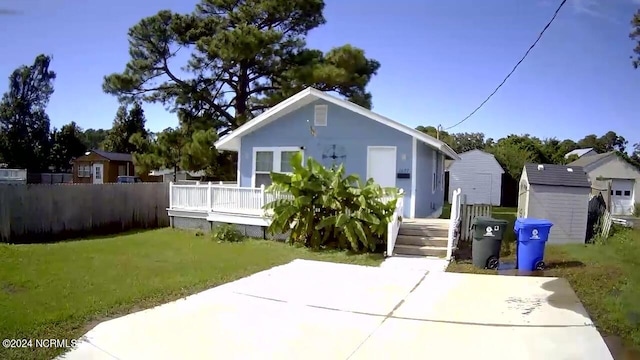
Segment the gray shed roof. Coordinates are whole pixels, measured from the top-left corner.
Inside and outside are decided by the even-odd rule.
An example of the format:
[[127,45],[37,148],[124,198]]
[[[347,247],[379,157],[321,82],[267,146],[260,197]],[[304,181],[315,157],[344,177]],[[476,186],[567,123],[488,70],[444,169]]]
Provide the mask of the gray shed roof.
[[132,160],[132,155],[130,154],[124,153],[106,152],[108,151],[96,150],[91,150],[91,151],[109,160],[116,161],[126,161],[131,162]]
[[568,164],[568,166],[575,166],[586,167],[600,160],[610,156],[615,153],[614,151],[610,151],[610,152],[594,155],[589,156],[581,157],[574,161]]
[[545,185],[552,186],[579,187],[585,187],[590,188],[591,186],[587,175],[581,167],[577,166],[570,166],[550,164],[525,164],[526,173],[529,184]]

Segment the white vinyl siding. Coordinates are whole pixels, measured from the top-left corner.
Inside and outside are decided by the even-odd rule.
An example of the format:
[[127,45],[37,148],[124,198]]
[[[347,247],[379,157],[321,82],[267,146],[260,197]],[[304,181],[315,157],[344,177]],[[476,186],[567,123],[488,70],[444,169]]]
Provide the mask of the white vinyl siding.
[[473,150],[458,155],[462,158],[453,162],[449,168],[449,199],[451,199],[453,189],[461,188],[467,204],[490,204],[495,206],[499,206],[501,202],[502,175],[504,171],[493,155],[479,150]]

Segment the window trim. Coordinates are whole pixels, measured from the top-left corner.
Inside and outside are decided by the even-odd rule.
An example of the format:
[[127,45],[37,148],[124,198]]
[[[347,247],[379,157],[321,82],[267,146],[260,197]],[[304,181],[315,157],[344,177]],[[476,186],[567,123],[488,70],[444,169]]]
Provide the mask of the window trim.
[[[314,126],[319,127],[326,127],[328,124],[328,105],[326,104],[318,104],[314,106]],[[318,112],[319,110],[324,112],[324,122],[318,122],[318,116],[317,118]]]
[[251,183],[251,187],[257,188],[256,183],[256,174],[270,174],[270,172],[260,171],[256,171],[256,164],[257,152],[273,152],[273,164],[272,171],[280,173],[281,167],[281,152],[302,152],[303,164],[304,162],[304,148],[300,146],[284,146],[282,147],[253,147],[252,168]]
[[80,164],[79,166],[78,164],[77,174],[78,178],[90,178],[92,175],[92,165]]
[[445,156],[442,154],[439,155],[440,159],[440,184],[439,189],[442,191],[444,191],[445,183]]

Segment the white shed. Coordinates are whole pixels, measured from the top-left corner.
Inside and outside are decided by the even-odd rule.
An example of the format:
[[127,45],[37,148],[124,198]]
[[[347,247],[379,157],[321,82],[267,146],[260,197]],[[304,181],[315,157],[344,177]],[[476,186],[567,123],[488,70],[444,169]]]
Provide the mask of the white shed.
[[577,167],[561,165],[539,164],[525,164],[519,185],[518,210],[518,217],[547,219],[553,223],[549,237],[549,243],[555,244],[576,243],[584,243],[586,239],[588,208],[591,186],[587,175],[581,167]]
[[502,177],[504,170],[492,154],[479,150],[473,150],[459,154],[461,160],[452,161],[448,167],[449,177],[449,199],[453,198],[451,194],[454,189],[460,188],[467,204],[489,204],[497,206],[501,205],[501,197]]

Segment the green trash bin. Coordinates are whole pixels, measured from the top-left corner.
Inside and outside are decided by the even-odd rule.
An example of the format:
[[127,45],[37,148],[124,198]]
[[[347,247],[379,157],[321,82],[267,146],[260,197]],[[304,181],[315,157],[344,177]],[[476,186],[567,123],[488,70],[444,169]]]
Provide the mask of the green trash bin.
[[499,261],[500,252],[502,239],[508,224],[507,220],[496,219],[488,217],[475,217],[472,223],[473,238],[472,249],[472,262],[475,267],[486,269],[497,269]]

